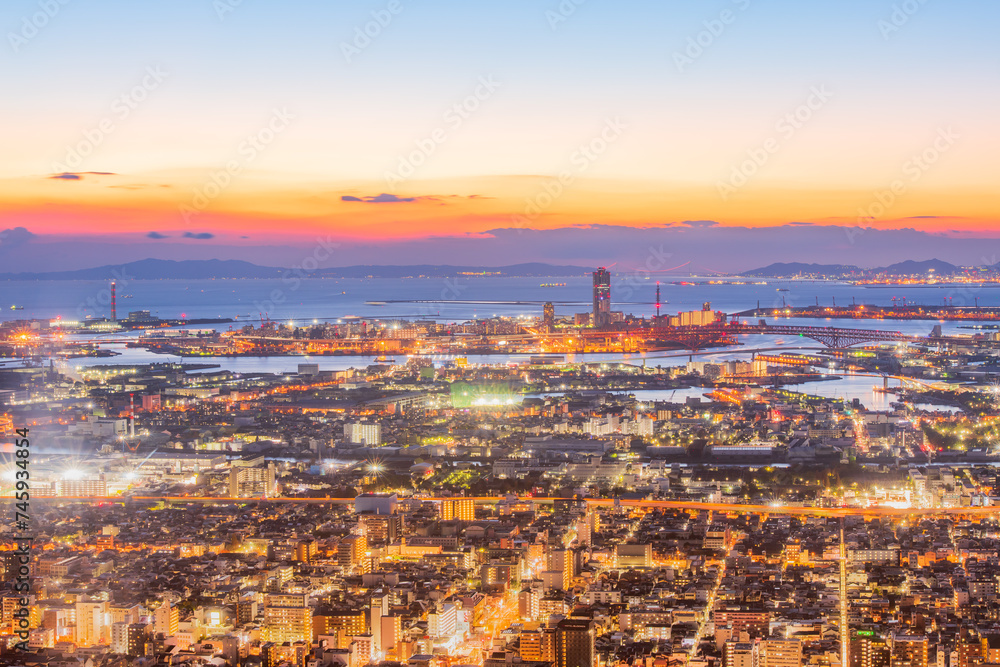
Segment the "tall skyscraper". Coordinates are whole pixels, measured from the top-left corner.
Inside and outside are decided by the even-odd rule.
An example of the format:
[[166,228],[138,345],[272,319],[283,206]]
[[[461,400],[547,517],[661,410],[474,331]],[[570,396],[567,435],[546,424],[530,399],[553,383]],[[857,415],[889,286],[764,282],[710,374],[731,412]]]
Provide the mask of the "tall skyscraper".
[[543,307],[543,325],[546,331],[550,332],[554,330],[555,324],[555,310],[553,302],[546,302]]
[[611,293],[610,282],[610,272],[605,268],[600,266],[593,274],[593,324],[594,328],[602,328],[607,326],[610,322]]
[[592,622],[584,619],[567,619],[559,622],[556,631],[555,661],[556,667],[592,667],[596,664],[595,631]]

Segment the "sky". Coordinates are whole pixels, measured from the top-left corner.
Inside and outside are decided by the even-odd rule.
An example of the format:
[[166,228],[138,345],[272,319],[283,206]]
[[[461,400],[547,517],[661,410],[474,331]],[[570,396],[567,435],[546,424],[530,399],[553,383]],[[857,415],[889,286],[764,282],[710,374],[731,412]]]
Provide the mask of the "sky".
[[[0,259],[14,269],[59,261],[71,269],[112,263],[122,257],[226,257],[289,266],[321,237],[341,244],[327,264],[435,262],[461,251],[495,262],[598,260],[611,238],[682,244],[694,228],[713,228],[687,257],[744,270],[768,261],[823,258],[804,226],[829,228],[818,235],[855,237],[834,247],[837,262],[861,263],[877,237],[905,259],[937,256],[967,265],[992,252],[1000,231],[997,110],[1000,105],[1000,4],[986,0],[671,0],[385,0],[343,3],[300,0],[175,0],[159,3],[124,0],[6,0],[0,7],[0,84],[5,92],[0,101]],[[640,263],[644,252],[624,249],[608,260]],[[506,244],[512,232],[536,245]]]

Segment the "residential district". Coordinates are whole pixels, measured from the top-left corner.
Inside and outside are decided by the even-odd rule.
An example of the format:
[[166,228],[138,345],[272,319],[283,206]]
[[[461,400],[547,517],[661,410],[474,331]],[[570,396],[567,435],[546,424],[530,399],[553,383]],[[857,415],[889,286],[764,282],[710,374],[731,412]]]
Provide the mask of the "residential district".
[[[836,345],[822,352],[761,352],[743,361],[710,362],[694,355],[670,365],[638,355],[614,361],[548,353],[483,363],[418,355],[328,371],[322,359],[298,364],[296,373],[234,372],[210,363],[166,361],[132,364],[21,363],[0,369],[2,469],[0,664],[86,667],[186,665],[489,667],[531,666],[738,667],[982,667],[1000,664],[1000,546],[998,452],[997,350],[990,336]],[[836,398],[821,390],[848,376],[869,379],[872,400]],[[32,331],[23,321],[7,331]]]

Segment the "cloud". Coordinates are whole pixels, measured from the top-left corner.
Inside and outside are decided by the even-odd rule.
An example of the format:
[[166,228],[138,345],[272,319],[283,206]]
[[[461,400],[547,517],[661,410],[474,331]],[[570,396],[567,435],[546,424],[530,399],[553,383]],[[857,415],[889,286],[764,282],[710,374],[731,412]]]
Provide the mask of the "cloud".
[[386,193],[382,193],[374,196],[365,196],[345,195],[341,196],[341,201],[345,202],[364,203],[372,203],[376,204],[385,203],[408,203],[424,201],[440,202],[443,206],[443,200],[450,199],[492,199],[492,197],[486,197],[477,194],[469,195],[429,195],[406,197],[401,197],[397,195]]
[[185,232],[183,235],[184,238],[194,239],[201,240],[206,240],[214,238],[214,234],[206,232],[198,233],[189,232]]
[[169,238],[169,236],[155,231],[151,231],[145,236],[152,239],[160,239]]
[[49,179],[64,180],[82,180],[85,175],[117,175],[112,172],[64,172],[59,174],[55,174],[48,177]]
[[400,197],[396,195],[385,193],[374,196],[361,197],[346,195],[341,197],[341,201],[350,202],[377,203],[400,203],[413,202],[419,199],[426,199],[429,197]]
[[16,227],[11,229],[7,229],[0,231],[0,248],[7,250],[27,243],[34,239],[35,235],[23,227]]
[[720,224],[716,221],[708,220],[699,220],[695,221],[684,221],[680,224],[690,227],[695,228],[705,228],[718,226]]

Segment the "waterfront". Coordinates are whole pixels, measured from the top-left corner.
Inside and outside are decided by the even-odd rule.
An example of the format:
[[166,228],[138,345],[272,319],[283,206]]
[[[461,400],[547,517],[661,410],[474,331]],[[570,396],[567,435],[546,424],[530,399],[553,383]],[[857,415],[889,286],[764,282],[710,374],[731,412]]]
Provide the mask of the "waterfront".
[[[553,301],[558,316],[591,310],[591,276],[561,277],[566,286],[542,287],[548,281],[535,277],[458,276],[453,278],[278,280],[118,280],[119,297],[118,313],[144,309],[162,318],[230,318],[255,321],[265,311],[272,320],[306,322],[354,317],[375,318],[418,318],[452,321],[495,316],[539,316],[543,302]],[[707,279],[660,277],[664,313],[699,309],[707,301],[714,309],[732,313],[751,309],[790,306],[867,304],[888,306],[904,298],[912,305],[942,305],[947,297],[952,305],[1000,306],[1000,284],[972,287],[950,285],[930,286],[904,285],[873,289],[836,281],[768,280],[765,284],[707,283]],[[0,281],[0,320],[108,317],[111,297],[107,281]],[[612,308],[638,316],[653,316],[657,278],[644,274],[612,274]],[[25,310],[8,310],[15,303]],[[844,320],[860,327],[859,320]]]

